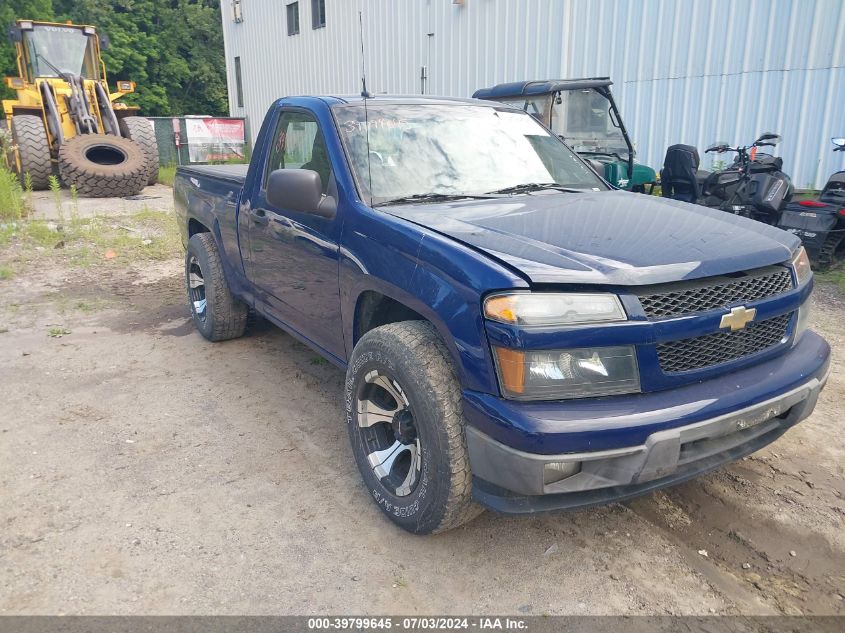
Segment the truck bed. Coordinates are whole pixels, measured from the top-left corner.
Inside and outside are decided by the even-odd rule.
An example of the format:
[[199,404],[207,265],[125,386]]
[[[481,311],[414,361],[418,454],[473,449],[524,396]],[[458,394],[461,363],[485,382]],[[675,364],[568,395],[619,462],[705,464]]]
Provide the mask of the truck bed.
[[191,174],[206,178],[211,177],[218,180],[224,180],[238,185],[239,187],[243,186],[249,165],[247,164],[228,164],[224,165],[194,165],[178,166],[177,173]]

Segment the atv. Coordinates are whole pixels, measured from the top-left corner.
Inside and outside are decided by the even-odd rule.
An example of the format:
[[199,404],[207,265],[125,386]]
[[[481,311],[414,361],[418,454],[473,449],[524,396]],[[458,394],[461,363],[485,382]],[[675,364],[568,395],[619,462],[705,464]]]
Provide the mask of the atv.
[[517,107],[531,114],[558,135],[574,150],[589,162],[604,179],[616,187],[642,193],[655,186],[656,170],[634,161],[635,151],[610,89],[612,82],[608,77],[593,78],[520,82],[501,84],[475,91],[473,98],[497,101]]
[[[833,173],[817,198],[790,203],[783,213],[778,226],[800,237],[809,256],[813,267],[819,270],[827,270],[835,266],[845,254],[845,170]],[[833,151],[845,151],[845,137],[837,137],[831,139],[835,147]]]

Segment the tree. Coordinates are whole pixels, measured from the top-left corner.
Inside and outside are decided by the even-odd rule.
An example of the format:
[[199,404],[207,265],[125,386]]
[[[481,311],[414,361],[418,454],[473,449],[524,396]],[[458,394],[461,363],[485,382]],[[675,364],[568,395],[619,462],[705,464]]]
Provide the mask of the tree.
[[[228,108],[219,0],[113,0],[107,3],[97,0],[11,0],[12,7],[0,10],[0,24],[8,24],[16,18],[71,20],[75,23],[90,24],[109,36],[112,45],[102,53],[111,86],[117,80],[131,80],[137,83],[137,92],[125,98],[125,102],[140,106],[142,114],[153,116],[176,116],[186,114],[225,115]],[[14,57],[7,51],[3,57],[4,62]],[[17,74],[13,66],[10,74]]]
[[[22,17],[34,19],[50,20],[53,16],[52,0],[6,0],[0,4],[0,28],[4,29],[0,37],[0,70],[3,76],[18,76],[18,70],[14,46],[5,35],[6,28],[13,24],[15,20]],[[6,87],[4,83],[0,88],[0,98],[13,98],[15,93]]]

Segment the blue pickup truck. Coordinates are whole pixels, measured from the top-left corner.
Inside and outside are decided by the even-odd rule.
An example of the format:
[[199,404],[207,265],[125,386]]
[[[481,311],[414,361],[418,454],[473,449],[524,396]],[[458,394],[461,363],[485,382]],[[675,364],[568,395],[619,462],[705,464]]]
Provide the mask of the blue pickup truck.
[[688,479],[762,448],[812,412],[829,371],[829,345],[807,327],[813,277],[800,240],[789,233],[718,210],[615,190],[534,117],[498,102],[381,96],[362,97],[290,97],[275,102],[266,116],[249,166],[187,166],[178,168],[174,194],[186,252],[185,275],[194,324],[206,339],[220,341],[243,335],[250,310],[289,332],[345,371],[345,416],[354,455],[370,497],[391,520],[412,533],[432,533],[456,527],[486,508],[510,514],[576,508],[622,500]]

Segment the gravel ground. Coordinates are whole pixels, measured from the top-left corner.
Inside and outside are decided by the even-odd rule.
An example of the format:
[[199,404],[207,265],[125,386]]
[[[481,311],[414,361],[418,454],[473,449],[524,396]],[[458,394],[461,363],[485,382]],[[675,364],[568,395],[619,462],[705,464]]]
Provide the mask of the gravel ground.
[[342,373],[278,330],[258,324],[243,340],[208,344],[191,328],[178,258],[75,268],[54,258],[40,257],[37,263],[0,282],[0,491],[0,614],[290,614],[317,613],[404,614],[845,614],[845,482],[843,478],[843,297],[832,285],[817,288],[813,324],[834,347],[833,373],[813,416],[769,447],[740,462],[692,482],[630,502],[592,510],[514,519],[487,513],[461,529],[433,537],[413,537],[392,526],[369,499],[355,468],[342,419]]
[[98,216],[127,214],[147,209],[166,211],[172,209],[173,191],[171,187],[159,183],[145,188],[139,195],[126,198],[72,198],[69,190],[63,189],[57,194],[50,191],[35,191],[29,194],[29,202],[33,212],[30,216],[34,219],[55,221],[71,217],[90,218]]

